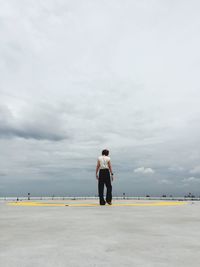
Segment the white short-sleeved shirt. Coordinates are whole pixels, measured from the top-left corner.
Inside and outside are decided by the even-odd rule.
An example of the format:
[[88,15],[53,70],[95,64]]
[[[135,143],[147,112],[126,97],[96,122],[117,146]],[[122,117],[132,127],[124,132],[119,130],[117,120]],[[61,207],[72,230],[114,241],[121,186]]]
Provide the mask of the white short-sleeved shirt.
[[98,159],[100,163],[100,169],[108,169],[109,168],[108,165],[109,160],[110,162],[110,157],[108,156],[103,155],[103,156],[98,157]]

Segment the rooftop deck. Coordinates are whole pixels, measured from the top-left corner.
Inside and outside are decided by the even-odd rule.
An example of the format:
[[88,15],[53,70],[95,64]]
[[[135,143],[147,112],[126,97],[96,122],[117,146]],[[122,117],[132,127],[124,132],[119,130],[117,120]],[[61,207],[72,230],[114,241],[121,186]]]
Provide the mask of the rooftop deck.
[[3,267],[31,267],[35,266],[62,267],[87,267],[133,266],[156,267],[181,267],[188,266],[199,267],[200,258],[199,254],[200,246],[200,233],[199,229],[200,221],[200,202],[194,201],[134,200],[114,200],[112,206],[98,206],[98,199],[57,200],[45,200],[1,201],[0,206],[0,212],[1,216],[0,225],[0,262]]

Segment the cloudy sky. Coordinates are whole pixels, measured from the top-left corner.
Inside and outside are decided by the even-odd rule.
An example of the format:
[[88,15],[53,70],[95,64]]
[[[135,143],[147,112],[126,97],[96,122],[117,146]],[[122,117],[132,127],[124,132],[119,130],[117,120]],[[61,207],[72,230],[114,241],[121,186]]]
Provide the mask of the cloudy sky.
[[28,191],[33,195],[97,195],[97,183],[95,179],[95,168],[97,159],[103,148],[109,148],[116,179],[113,184],[113,195],[120,195],[124,192],[128,195],[183,195],[190,192],[200,196],[200,83],[199,79],[200,67],[200,4],[198,0],[167,0],[84,0],[0,0],[0,162],[0,196],[26,195]]

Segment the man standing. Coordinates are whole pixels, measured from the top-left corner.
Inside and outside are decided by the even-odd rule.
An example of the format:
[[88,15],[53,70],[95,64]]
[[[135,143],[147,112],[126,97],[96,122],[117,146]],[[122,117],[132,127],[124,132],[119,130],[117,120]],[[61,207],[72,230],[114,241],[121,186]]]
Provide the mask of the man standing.
[[[96,169],[96,178],[98,181],[98,188],[100,205],[105,205],[106,203],[107,202],[110,206],[112,203],[112,191],[111,178],[112,180],[113,182],[113,175],[111,163],[109,155],[109,150],[105,149],[102,152],[102,156],[98,157],[98,159]],[[104,199],[104,183],[105,184],[107,189],[106,198],[106,202]],[[98,172],[99,170],[99,174],[98,176]]]

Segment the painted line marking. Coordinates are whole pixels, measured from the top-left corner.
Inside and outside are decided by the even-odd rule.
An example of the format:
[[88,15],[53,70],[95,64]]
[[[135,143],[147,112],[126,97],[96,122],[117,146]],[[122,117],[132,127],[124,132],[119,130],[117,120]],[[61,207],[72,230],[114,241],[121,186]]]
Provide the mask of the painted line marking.
[[[38,206],[57,207],[62,207],[66,206],[71,207],[92,207],[101,206],[98,204],[94,203],[79,203],[75,204],[65,203],[53,203],[35,202],[10,202],[6,204],[12,206]],[[162,202],[144,203],[114,203],[111,205],[104,205],[107,206],[121,207],[126,206],[179,206],[187,204],[186,202],[179,202],[175,201],[177,202]]]

